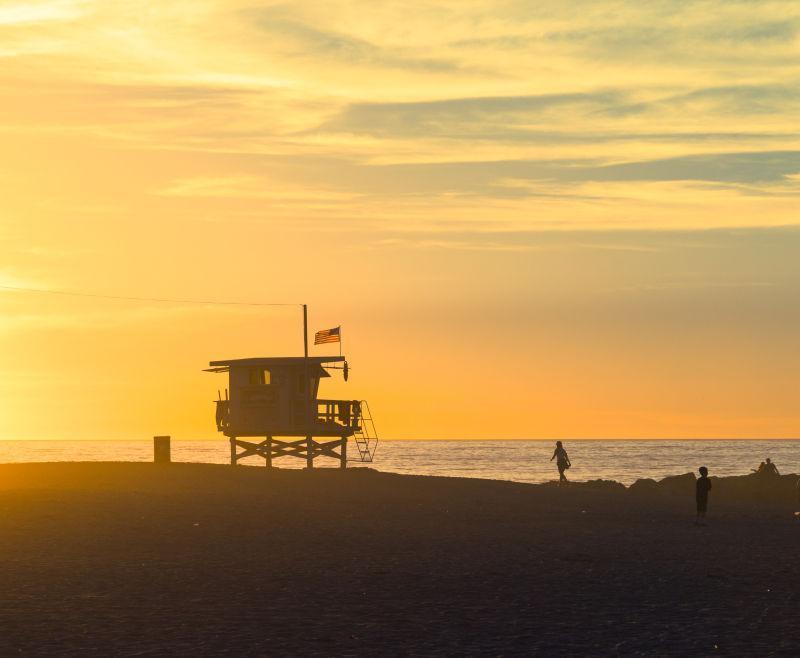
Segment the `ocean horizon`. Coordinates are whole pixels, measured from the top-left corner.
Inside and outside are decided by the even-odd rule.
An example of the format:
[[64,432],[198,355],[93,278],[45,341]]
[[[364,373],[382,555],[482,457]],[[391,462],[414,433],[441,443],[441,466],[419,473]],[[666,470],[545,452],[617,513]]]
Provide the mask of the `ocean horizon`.
[[[563,439],[573,465],[566,473],[571,480],[580,481],[599,479],[614,480],[628,485],[641,478],[656,479],[697,470],[702,465],[708,466],[712,476],[745,475],[769,456],[783,474],[800,472],[800,439]],[[350,467],[371,467],[381,471],[415,475],[479,478],[539,483],[557,479],[556,463],[550,462],[555,440],[506,439],[498,440],[461,439],[393,439],[380,441],[374,462],[367,464],[356,461],[349,462]],[[98,461],[122,461],[147,462],[153,459],[152,439],[130,440],[51,440],[30,439],[26,440],[0,440],[0,463]],[[229,445],[225,439],[180,440],[172,439],[172,460],[176,462],[229,464]],[[304,459],[280,458],[273,464],[279,468],[304,468]],[[337,467],[338,461],[321,458],[317,460],[317,467]],[[263,459],[251,456],[239,463],[255,466],[263,465]]]

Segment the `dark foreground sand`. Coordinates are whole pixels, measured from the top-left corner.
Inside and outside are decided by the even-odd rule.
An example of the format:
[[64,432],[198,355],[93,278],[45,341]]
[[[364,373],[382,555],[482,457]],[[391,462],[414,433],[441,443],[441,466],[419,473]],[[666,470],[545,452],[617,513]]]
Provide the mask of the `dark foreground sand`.
[[209,465],[95,464],[0,465],[0,655],[465,655],[797,655],[800,651],[800,559],[800,522],[794,519],[794,479],[787,476],[771,488],[759,490],[752,479],[717,481],[712,492],[708,527],[694,527],[692,479],[659,486],[643,484],[628,490],[608,484],[536,486],[504,482],[390,475],[365,469],[300,471]]

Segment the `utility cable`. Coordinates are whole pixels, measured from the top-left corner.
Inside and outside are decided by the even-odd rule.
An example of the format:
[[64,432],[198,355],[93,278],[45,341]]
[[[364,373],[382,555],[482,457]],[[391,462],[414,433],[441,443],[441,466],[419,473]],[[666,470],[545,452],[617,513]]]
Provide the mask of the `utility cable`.
[[292,303],[272,303],[207,300],[176,298],[167,298],[111,295],[72,291],[22,287],[16,286],[0,285],[0,289],[14,291],[80,297],[116,300],[173,303],[198,304],[203,305],[230,305],[263,307],[270,306],[302,306],[302,304]]

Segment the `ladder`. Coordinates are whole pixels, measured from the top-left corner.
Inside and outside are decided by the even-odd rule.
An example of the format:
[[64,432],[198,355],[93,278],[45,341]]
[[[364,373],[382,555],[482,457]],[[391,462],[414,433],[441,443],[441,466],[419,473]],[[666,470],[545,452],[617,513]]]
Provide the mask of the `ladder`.
[[358,429],[353,435],[359,455],[358,459],[351,460],[370,463],[373,461],[378,442],[378,438],[374,423],[369,406],[366,400],[360,400],[361,412],[361,417]]

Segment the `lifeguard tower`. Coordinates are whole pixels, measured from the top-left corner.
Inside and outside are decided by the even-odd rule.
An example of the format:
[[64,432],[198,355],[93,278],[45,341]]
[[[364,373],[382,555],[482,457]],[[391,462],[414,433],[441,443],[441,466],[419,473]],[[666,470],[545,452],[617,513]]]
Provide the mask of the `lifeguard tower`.
[[[325,456],[338,459],[342,468],[346,468],[348,439],[353,436],[358,453],[357,461],[372,462],[377,444],[377,437],[367,401],[361,400],[340,400],[320,399],[318,395],[320,380],[331,376],[328,370],[341,370],[347,380],[348,366],[344,356],[320,357],[279,357],[249,358],[210,362],[209,372],[228,373],[229,383],[224,399],[220,393],[216,402],[216,428],[230,439],[231,465],[246,457],[256,455],[265,458],[267,467],[272,467],[274,459],[285,456],[304,458],[308,468],[313,468],[315,457]],[[261,442],[247,441],[242,437],[265,437]]]

